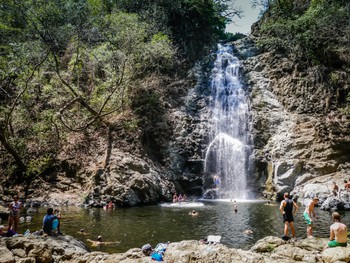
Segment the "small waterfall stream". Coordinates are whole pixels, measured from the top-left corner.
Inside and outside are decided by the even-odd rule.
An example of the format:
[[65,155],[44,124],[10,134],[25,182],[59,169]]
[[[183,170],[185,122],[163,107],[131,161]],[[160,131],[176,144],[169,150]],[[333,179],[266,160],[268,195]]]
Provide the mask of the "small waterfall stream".
[[246,93],[238,77],[239,61],[236,57],[232,55],[232,48],[229,46],[219,45],[213,70],[212,70],[210,111],[211,113],[209,143],[205,153],[205,172],[206,176],[204,184],[205,191],[204,198],[206,198],[206,193],[211,192],[211,198],[230,199],[248,199],[247,180],[249,165],[249,157],[251,153],[251,148],[248,143],[249,135],[249,127],[248,123],[249,113],[249,108]]

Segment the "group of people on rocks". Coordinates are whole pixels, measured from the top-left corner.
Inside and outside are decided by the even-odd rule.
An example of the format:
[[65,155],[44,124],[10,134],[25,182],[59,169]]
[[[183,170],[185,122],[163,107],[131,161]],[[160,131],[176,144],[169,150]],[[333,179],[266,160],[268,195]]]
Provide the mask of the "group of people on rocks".
[[[285,240],[289,240],[288,231],[290,227],[293,239],[295,235],[294,216],[299,208],[296,202],[291,199],[289,193],[284,193],[284,198],[281,202],[279,209],[283,217],[284,227],[284,234],[281,238]],[[332,212],[332,218],[334,223],[330,227],[330,240],[324,249],[338,246],[347,247],[347,226],[341,222],[341,218],[339,212]],[[303,212],[303,216],[307,224],[307,237],[312,239],[313,225],[313,219],[311,218],[317,219],[314,209],[315,205],[317,205],[319,200],[317,196],[314,196],[306,205],[305,211]]]
[[[18,227],[19,223],[23,217],[19,217],[23,206],[19,199],[18,195],[14,195],[13,200],[8,207],[9,211],[8,224],[7,230],[2,224],[0,227],[0,236],[5,237],[9,237],[17,235],[19,231]],[[61,235],[60,228],[60,223],[61,215],[59,210],[53,210],[53,208],[47,208],[47,212],[43,218],[42,230],[37,232],[38,235],[44,234],[47,235],[52,235],[54,230],[57,235]],[[26,218],[31,218],[30,216]]]
[[174,203],[177,202],[182,202],[186,201],[187,198],[185,194],[182,195],[182,194],[177,195],[177,193],[174,193],[173,197],[173,201]]
[[339,189],[339,187],[334,180],[332,187],[332,192],[334,196],[339,198],[339,194],[343,191],[350,192],[350,178],[349,181],[345,180],[344,181],[344,189]]

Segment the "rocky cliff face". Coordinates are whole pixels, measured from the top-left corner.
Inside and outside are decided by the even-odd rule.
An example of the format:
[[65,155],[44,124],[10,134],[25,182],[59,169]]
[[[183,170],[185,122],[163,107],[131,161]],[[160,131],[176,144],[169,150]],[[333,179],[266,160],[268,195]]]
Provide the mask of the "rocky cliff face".
[[[255,177],[260,183],[261,190],[264,196],[269,198],[282,195],[286,191],[295,193],[303,199],[307,199],[314,195],[319,195],[322,202],[331,195],[332,183],[334,181],[343,188],[343,179],[349,179],[350,167],[349,145],[350,141],[350,123],[347,116],[341,114],[337,108],[339,101],[345,99],[339,94],[334,94],[324,80],[325,76],[325,69],[320,67],[300,69],[293,57],[284,56],[272,51],[259,51],[256,47],[255,38],[251,37],[236,44],[237,54],[243,59],[242,76],[247,86],[250,90],[255,153]],[[343,192],[343,197],[347,199],[347,193]]]

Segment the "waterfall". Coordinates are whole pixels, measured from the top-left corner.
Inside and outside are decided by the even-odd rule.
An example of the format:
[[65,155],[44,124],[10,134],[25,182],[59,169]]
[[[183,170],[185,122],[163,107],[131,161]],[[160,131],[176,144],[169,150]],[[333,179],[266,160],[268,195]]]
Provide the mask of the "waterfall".
[[[247,178],[249,167],[249,158],[251,151],[248,141],[249,135],[249,127],[248,123],[249,109],[246,93],[242,85],[239,80],[238,71],[241,62],[232,54],[232,48],[229,46],[219,45],[216,58],[211,76],[211,93],[209,110],[212,118],[208,120],[210,127],[209,143],[205,153],[205,174],[204,191],[212,193],[210,198],[231,199],[248,199]],[[203,197],[206,198],[206,193]]]

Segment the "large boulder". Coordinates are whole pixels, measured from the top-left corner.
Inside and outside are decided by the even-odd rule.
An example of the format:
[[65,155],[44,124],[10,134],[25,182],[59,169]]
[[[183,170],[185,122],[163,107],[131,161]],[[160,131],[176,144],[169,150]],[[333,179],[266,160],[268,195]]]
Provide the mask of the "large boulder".
[[[308,239],[284,241],[278,237],[269,236],[260,240],[249,250],[245,250],[230,248],[221,244],[204,244],[203,242],[192,240],[170,243],[167,248],[163,257],[165,262],[188,263],[198,263],[202,262],[211,263],[225,263],[230,262],[241,263],[285,263],[308,262],[348,262],[350,259],[350,248],[330,248],[323,251],[323,249],[327,243],[327,239],[315,238]],[[29,262],[74,262],[78,263],[101,262],[142,263],[149,263],[153,262],[150,256],[145,256],[142,252],[140,248],[134,248],[129,250],[124,253],[118,253],[110,254],[96,251],[92,252],[88,251],[85,245],[78,240],[70,236],[54,237],[41,237],[29,236],[27,237],[17,237],[4,240],[0,239],[0,263]]]
[[321,208],[321,209],[326,210],[343,210],[345,209],[344,205],[345,205],[343,201],[342,202],[339,198],[332,196],[330,197],[329,197],[322,203]]
[[322,254],[322,259],[325,263],[344,262],[349,262],[350,260],[350,248],[348,247],[345,248],[341,247],[336,247],[334,248],[329,248],[323,251]]
[[5,247],[0,247],[0,263],[13,263],[15,262],[15,258],[13,254],[12,254],[10,250]]
[[168,247],[164,256],[166,262],[188,263],[191,262],[195,263],[204,262],[222,263],[231,262],[254,262],[256,263],[261,262],[261,263],[265,262],[262,256],[258,254],[252,252],[234,249],[230,249],[223,245],[219,244],[213,244],[205,245],[207,244],[202,244],[198,241],[181,241],[183,242],[171,243]]

